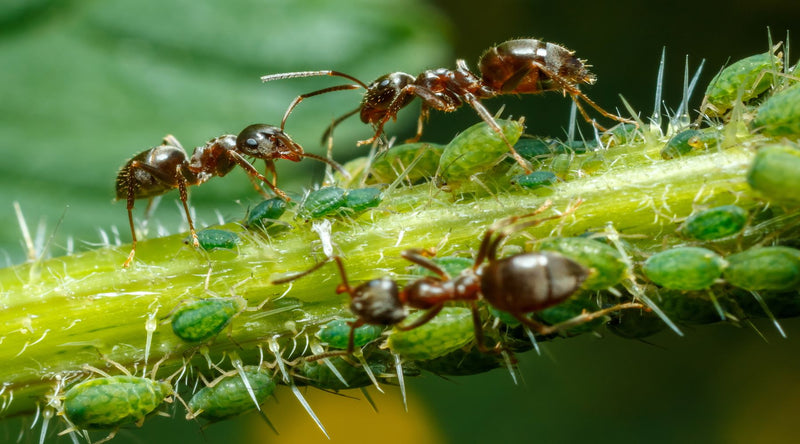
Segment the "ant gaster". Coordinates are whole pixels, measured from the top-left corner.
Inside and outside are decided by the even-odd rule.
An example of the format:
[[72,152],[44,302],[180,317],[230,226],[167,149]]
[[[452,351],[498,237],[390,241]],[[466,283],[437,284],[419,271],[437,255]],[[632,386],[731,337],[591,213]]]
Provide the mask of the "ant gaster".
[[[201,184],[215,176],[225,176],[238,165],[243,168],[259,190],[256,179],[268,185],[275,194],[286,201],[291,199],[273,183],[277,181],[273,160],[284,159],[299,162],[304,156],[325,162],[341,171],[342,167],[332,160],[304,152],[302,147],[291,139],[285,132],[275,126],[263,124],[253,124],[241,131],[239,135],[223,135],[210,140],[204,145],[196,148],[190,158],[177,139],[171,135],[166,136],[160,145],[141,152],[128,161],[119,171],[116,180],[116,199],[126,199],[132,239],[132,249],[123,266],[128,268],[135,255],[137,241],[132,214],[135,199],[147,198],[151,200],[177,187],[186,215],[195,247],[199,245],[187,202],[188,196],[187,187]],[[265,160],[266,170],[274,175],[272,183],[258,171],[244,156]]]
[[[316,356],[312,359],[341,354],[351,354],[354,350],[354,329],[365,324],[392,326],[400,330],[410,330],[425,324],[436,316],[448,301],[465,301],[471,305],[477,347],[483,352],[501,352],[503,345],[499,343],[492,349],[486,347],[477,302],[481,297],[489,304],[498,309],[509,312],[516,319],[540,335],[549,335],[570,327],[584,323],[618,310],[633,308],[642,308],[642,304],[633,302],[623,303],[591,313],[584,313],[561,323],[549,326],[530,318],[528,314],[559,304],[574,294],[590,274],[590,269],[556,252],[534,252],[517,254],[504,258],[497,258],[497,253],[503,240],[513,233],[574,212],[575,205],[563,214],[516,223],[522,220],[532,218],[550,207],[550,201],[530,214],[511,217],[498,221],[486,231],[472,267],[466,269],[454,278],[430,259],[431,252],[419,249],[406,250],[401,254],[404,258],[433,272],[436,276],[425,276],[409,283],[402,288],[393,279],[386,277],[371,280],[354,287],[349,284],[342,259],[336,255],[317,264],[308,270],[289,277],[273,280],[274,284],[286,283],[310,274],[330,261],[336,261],[342,282],[336,288],[336,293],[348,293],[351,298],[350,309],[358,318],[352,323],[346,352],[331,352]],[[408,315],[408,308],[428,310],[411,324],[399,325]]]
[[452,112],[465,103],[469,104],[487,124],[502,137],[514,157],[526,171],[530,172],[527,164],[514,149],[489,111],[484,106],[480,100],[507,94],[534,94],[550,91],[561,91],[564,95],[569,94],[585,120],[601,130],[606,129],[589,118],[578,99],[582,100],[606,117],[621,122],[636,123],[607,112],[577,89],[579,84],[593,84],[597,78],[587,70],[586,62],[574,56],[574,52],[558,45],[534,39],[518,39],[504,42],[487,50],[479,60],[480,78],[471,72],[463,59],[457,59],[455,70],[443,68],[425,71],[416,77],[402,72],[394,72],[380,77],[368,85],[349,75],[331,70],[282,73],[263,76],[261,81],[317,76],[334,76],[343,77],[356,82],[356,84],[334,86],[298,96],[289,106],[282,121],[282,127],[292,110],[305,98],[329,92],[363,87],[366,91],[359,107],[336,119],[324,137],[340,122],[359,111],[362,122],[372,124],[377,130],[372,138],[360,141],[359,145],[374,142],[383,132],[383,127],[388,120],[395,119],[398,112],[418,97],[423,101],[416,134],[409,142],[417,141],[421,136],[424,121],[427,117],[430,109]]

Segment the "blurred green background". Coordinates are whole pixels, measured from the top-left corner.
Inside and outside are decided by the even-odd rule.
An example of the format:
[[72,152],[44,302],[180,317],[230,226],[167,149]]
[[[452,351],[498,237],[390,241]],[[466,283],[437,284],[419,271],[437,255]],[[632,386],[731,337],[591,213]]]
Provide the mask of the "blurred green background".
[[[487,47],[514,37],[533,37],[565,45],[591,64],[599,82],[583,90],[606,109],[620,107],[619,93],[646,116],[652,113],[656,71],[662,47],[667,49],[664,101],[675,109],[682,93],[684,57],[688,55],[691,71],[706,58],[701,89],[725,62],[767,50],[766,26],[771,27],[775,42],[798,32],[800,1],[647,3],[631,1],[601,2],[407,0],[309,1],[81,1],[5,0],[0,11],[0,265],[18,264],[26,258],[12,202],[19,202],[32,230],[42,221],[45,240],[65,213],[50,250],[61,255],[71,241],[76,251],[104,241],[101,229],[112,241],[129,242],[124,202],[111,203],[115,173],[128,157],[158,143],[165,134],[174,134],[188,150],[217,135],[237,132],[251,123],[278,123],[288,103],[298,94],[342,82],[331,78],[289,80],[263,85],[257,78],[266,73],[327,68],[347,72],[367,82],[384,73],[401,70],[414,74],[431,67],[454,67],[456,58],[464,58],[472,68]],[[411,413],[402,413],[397,395],[375,395],[381,414],[370,413],[366,402],[308,392],[335,441],[428,442],[471,442],[513,439],[542,442],[790,442],[796,433],[792,418],[798,416],[799,321],[785,320],[789,340],[780,339],[768,323],[757,323],[770,342],[765,342],[750,330],[720,325],[687,330],[686,339],[665,332],[647,342],[588,338],[546,344],[544,356],[524,355],[520,364],[525,383],[515,387],[504,371],[447,381],[431,375],[409,381]],[[140,430],[122,430],[115,442],[164,442],[180,439],[207,443],[325,441],[288,392],[283,392],[279,404],[267,404],[281,435],[276,437],[253,414],[201,430],[197,424],[156,418]],[[191,191],[200,227],[224,219],[242,218],[248,204],[259,199],[243,173],[238,171]],[[299,107],[286,128],[308,151],[322,154],[318,139],[332,119],[358,105],[359,91],[346,91],[310,99]],[[490,110],[506,105],[506,114],[526,115],[529,134],[563,136],[571,101],[552,94],[487,101]],[[470,108],[450,114],[433,113],[424,133],[427,140],[444,142],[478,118]],[[321,166],[307,160],[301,164],[279,163],[280,187],[293,191],[312,186],[321,174]],[[356,117],[337,129],[335,158],[341,162],[365,152],[352,143],[372,134]],[[152,224],[173,233],[184,225],[174,192],[163,200]],[[0,421],[0,442],[37,442],[40,427],[28,431],[29,420]],[[412,135],[417,104],[387,129],[401,138]]]

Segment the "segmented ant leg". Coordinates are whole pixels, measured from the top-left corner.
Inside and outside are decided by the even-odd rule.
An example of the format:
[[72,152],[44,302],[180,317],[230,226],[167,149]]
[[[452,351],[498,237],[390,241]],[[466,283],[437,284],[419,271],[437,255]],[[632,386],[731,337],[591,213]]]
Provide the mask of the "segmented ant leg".
[[274,185],[264,176],[257,171],[244,157],[232,150],[225,151],[240,167],[242,167],[249,176],[257,178],[269,186],[272,191],[279,197],[285,201],[289,202],[292,199],[287,195],[275,185]]
[[[480,352],[485,353],[500,354],[504,348],[501,342],[499,342],[492,348],[488,348],[485,342],[486,340],[483,331],[483,323],[481,319],[477,304],[475,301],[471,301],[471,306],[476,346]],[[513,354],[510,350],[506,350],[509,354],[512,361],[516,361],[513,356]]]
[[[125,268],[129,267],[135,255],[137,240],[132,213],[134,207],[135,197],[135,183],[129,178],[127,178],[127,208],[130,228],[132,236],[132,249],[127,258],[123,264],[124,269]],[[132,162],[131,169],[134,167]]]
[[431,320],[441,311],[444,306],[443,303],[430,308],[425,313],[410,324],[406,325],[395,324],[393,327],[401,331],[407,331],[412,330],[425,324]]
[[[552,205],[552,201],[547,200],[538,208],[532,212],[524,215],[512,216],[495,222],[485,233],[478,251],[473,267],[476,270],[485,259],[493,260],[495,258],[497,247],[500,241],[509,235],[501,232],[498,236],[499,240],[493,242],[493,236],[497,231],[515,223],[521,219],[533,217],[548,209]],[[540,223],[549,219],[543,219]]]
[[[593,320],[614,312],[626,309],[646,308],[643,304],[635,302],[627,302],[589,313],[585,312],[570,319],[551,326],[544,326],[540,324],[543,329],[536,331],[543,335],[548,335],[567,329],[584,324]],[[526,316],[516,315],[514,316],[521,320]]]
[[355,321],[347,323],[350,325],[350,330],[348,338],[348,345],[346,350],[337,350],[325,352],[304,358],[305,362],[311,362],[331,357],[340,356],[348,356],[353,354],[355,350],[355,345],[354,340],[355,330],[366,323],[360,318]]
[[438,275],[442,279],[446,281],[451,279],[448,273],[427,257],[434,257],[429,250],[421,249],[409,249],[401,253],[402,257],[409,261],[425,268]]
[[313,92],[300,95],[292,101],[284,115],[281,122],[280,129],[283,130],[287,119],[295,107],[306,98],[331,92],[343,90],[348,90],[361,88],[361,85],[355,84],[348,84],[346,85],[339,85],[318,90]]
[[482,119],[500,136],[507,146],[512,156],[523,169],[526,174],[530,174],[532,171],[527,161],[520,156],[518,152],[514,149],[513,145],[509,142],[501,128],[497,123],[494,118],[476,97],[472,93],[464,96],[466,102],[472,106]]
[[424,122],[428,121],[430,107],[425,103],[423,101],[418,119],[417,130],[415,136],[411,138],[406,140],[405,143],[415,143],[419,141],[421,137],[423,130]]
[[[337,255],[332,257],[329,257],[322,261],[316,264],[309,269],[283,278],[276,279],[271,281],[272,284],[282,284],[294,281],[312,273],[333,260],[340,261],[340,259]],[[343,281],[344,281],[346,285],[346,278],[343,277]]]
[[350,111],[341,116],[337,117],[326,130],[322,136],[321,143],[323,144],[332,137],[333,131],[338,124],[360,111],[361,107],[360,106]]
[[193,247],[199,247],[199,240],[196,234],[194,226],[188,205],[188,195],[186,183],[186,180],[181,172],[182,165],[177,165],[175,173],[178,180],[178,184],[180,199],[184,208],[186,216],[193,242]]

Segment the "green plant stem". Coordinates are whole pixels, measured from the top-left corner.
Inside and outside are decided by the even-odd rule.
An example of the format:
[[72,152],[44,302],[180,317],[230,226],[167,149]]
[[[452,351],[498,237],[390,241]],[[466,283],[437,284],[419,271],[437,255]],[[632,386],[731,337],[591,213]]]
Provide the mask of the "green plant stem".
[[[84,364],[102,366],[104,357],[141,372],[146,359],[149,368],[162,358],[164,372],[178,368],[197,346],[180,342],[166,322],[172,310],[184,301],[213,294],[243,296],[252,308],[267,301],[259,311],[246,311],[233,320],[229,336],[223,333],[208,345],[209,354],[216,356],[225,351],[237,351],[245,361],[258,359],[258,345],[275,336],[289,338],[304,334],[307,327],[348,313],[346,296],[334,293],[339,280],[335,265],[326,265],[312,275],[293,282],[291,291],[281,298],[289,285],[271,285],[271,280],[284,273],[303,271],[325,257],[319,235],[309,228],[318,222],[290,219],[291,228],[249,233],[235,223],[224,226],[244,237],[237,251],[202,252],[184,244],[185,234],[140,242],[131,269],[121,268],[131,246],[111,247],[0,270],[0,322],[4,326],[0,342],[0,381],[5,382],[3,397],[7,401],[2,416],[31,412],[55,389],[54,376],[82,372]],[[668,242],[661,235],[673,233],[681,218],[689,215],[695,203],[754,205],[755,201],[744,178],[754,152],[742,146],[667,161],[657,160],[659,146],[639,146],[607,152],[605,170],[556,185],[552,194],[553,208],[562,211],[578,199],[584,201],[573,215],[537,226],[528,233],[542,239],[556,230],[563,235],[578,235],[588,230],[601,231],[610,224],[617,232],[648,237],[653,246]],[[398,188],[385,197],[381,207],[353,218],[332,219],[332,253],[343,255],[351,283],[387,274],[402,275],[409,264],[399,256],[403,249],[435,247],[446,239],[439,252],[443,254],[476,249],[487,227],[500,218],[527,213],[543,204],[545,198],[521,189],[490,194],[465,184],[462,192],[444,193],[430,184]],[[148,319],[154,330],[148,356],[145,352]]]

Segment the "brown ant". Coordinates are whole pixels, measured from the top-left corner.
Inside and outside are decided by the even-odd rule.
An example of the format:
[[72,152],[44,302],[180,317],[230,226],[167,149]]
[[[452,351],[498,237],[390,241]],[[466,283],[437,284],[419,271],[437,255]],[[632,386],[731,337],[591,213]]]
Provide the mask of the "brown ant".
[[282,128],[291,111],[305,98],[334,91],[362,88],[366,90],[359,107],[336,119],[326,133],[325,138],[336,125],[350,116],[359,112],[362,122],[372,124],[377,130],[372,138],[357,142],[361,145],[374,142],[383,132],[383,127],[388,120],[395,119],[398,112],[418,97],[423,101],[416,134],[409,142],[415,142],[421,137],[423,124],[431,108],[445,112],[452,112],[465,103],[469,104],[487,124],[502,137],[514,157],[526,171],[530,172],[526,163],[514,149],[489,111],[484,106],[480,100],[507,94],[536,94],[548,91],[561,91],[564,95],[569,94],[585,120],[600,130],[606,130],[589,117],[577,99],[581,99],[605,117],[621,122],[636,123],[605,111],[578,89],[579,84],[593,84],[597,78],[588,71],[585,61],[574,56],[574,52],[562,46],[533,39],[518,39],[507,41],[488,49],[479,60],[481,78],[471,72],[463,59],[457,59],[455,70],[443,68],[425,71],[416,77],[402,72],[393,72],[380,77],[368,85],[350,75],[330,70],[282,73],[263,76],[261,81],[318,76],[334,76],[343,77],[356,82],[356,84],[334,86],[298,96],[288,107],[281,124]]
[[[242,167],[257,187],[256,179],[268,185],[273,192],[283,200],[290,201],[289,197],[273,183],[277,181],[274,160],[285,159],[297,162],[306,157],[325,162],[342,172],[340,164],[326,158],[307,153],[282,130],[272,125],[255,124],[249,126],[236,135],[223,135],[210,140],[205,145],[195,148],[190,158],[175,136],[169,135],[164,138],[161,145],[146,150],[131,158],[119,171],[116,180],[116,199],[127,199],[127,207],[132,238],[132,249],[123,266],[128,268],[135,255],[137,240],[134,227],[132,212],[135,199],[150,198],[149,208],[153,198],[178,187],[195,248],[199,244],[187,203],[188,196],[187,187],[201,184],[215,176],[225,176],[238,165]],[[272,173],[272,182],[258,172],[245,156],[265,161],[267,171]]]
[[[519,321],[540,335],[550,335],[567,328],[584,323],[618,310],[644,307],[639,303],[631,302],[623,303],[591,313],[585,313],[550,327],[530,318],[528,314],[559,304],[574,294],[591,272],[586,267],[556,252],[534,252],[517,254],[503,258],[496,258],[499,247],[504,239],[515,232],[561,217],[575,210],[575,205],[563,214],[516,223],[522,220],[532,218],[550,207],[549,201],[533,212],[520,216],[514,216],[498,221],[486,231],[472,267],[466,269],[454,278],[430,259],[433,253],[419,249],[406,250],[401,254],[405,259],[435,273],[435,277],[426,276],[409,283],[401,289],[395,280],[385,277],[371,280],[354,287],[349,284],[342,260],[339,256],[333,256],[315,265],[311,269],[289,277],[273,280],[273,284],[287,283],[308,275],[331,261],[336,261],[342,280],[336,289],[337,294],[348,293],[351,298],[350,309],[358,317],[351,325],[347,351],[341,352],[330,352],[312,357],[316,359],[339,354],[352,354],[354,350],[354,330],[364,324],[391,326],[406,331],[423,325],[435,317],[448,301],[467,301],[471,306],[477,347],[483,352],[501,353],[503,346],[499,343],[492,349],[486,347],[477,302],[481,297],[493,307],[508,312]],[[428,311],[411,324],[399,325],[407,316],[409,307]]]

